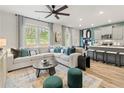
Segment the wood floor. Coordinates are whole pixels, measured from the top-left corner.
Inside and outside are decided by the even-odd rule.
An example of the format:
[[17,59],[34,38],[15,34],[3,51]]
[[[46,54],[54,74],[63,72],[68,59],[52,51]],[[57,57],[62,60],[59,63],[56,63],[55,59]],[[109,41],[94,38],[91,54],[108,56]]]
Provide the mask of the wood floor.
[[107,88],[116,88],[114,87],[120,88],[124,88],[124,67],[117,67],[113,65],[109,64],[106,64],[99,61],[95,62],[97,61],[91,61],[91,67],[89,70],[88,68],[86,72],[91,74],[97,77],[102,79],[103,81],[100,86],[100,87],[104,88],[102,87]]
[[[98,78],[103,79],[100,81],[102,81],[99,87],[102,88],[124,88],[124,67],[117,67],[113,65],[109,64],[106,64],[99,61],[95,62],[97,61],[92,61],[91,59],[91,67],[87,69],[85,69],[87,70],[83,72],[88,73],[89,73],[89,74]],[[32,87],[32,83],[35,79],[36,80],[35,70],[32,68],[24,68],[26,69],[22,69],[18,70],[8,73],[7,79],[8,83],[7,83],[6,87],[10,87],[8,88],[13,87],[14,89],[14,87],[18,88],[16,87],[24,87],[22,88],[26,87],[27,88]],[[65,67],[60,65],[61,66],[59,66],[55,69],[58,69],[57,73],[59,71],[62,71],[67,72],[68,70],[69,69]]]

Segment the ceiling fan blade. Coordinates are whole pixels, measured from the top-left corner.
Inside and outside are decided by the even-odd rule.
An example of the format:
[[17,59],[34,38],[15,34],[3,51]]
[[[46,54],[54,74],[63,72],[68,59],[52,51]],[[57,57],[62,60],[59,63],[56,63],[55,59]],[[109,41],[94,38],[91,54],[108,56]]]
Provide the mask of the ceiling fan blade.
[[49,6],[51,5],[46,5],[47,8],[52,12],[53,11],[51,7]]
[[46,18],[52,15],[52,13],[51,13],[44,18]]
[[59,19],[59,16],[57,15],[54,16],[58,19]]
[[52,12],[42,11],[33,11],[35,12],[42,13],[40,12],[45,13],[50,13]]
[[66,13],[55,13],[59,15],[70,16],[70,14]]
[[59,12],[69,7],[66,5],[65,5],[63,6],[55,11],[55,12]]

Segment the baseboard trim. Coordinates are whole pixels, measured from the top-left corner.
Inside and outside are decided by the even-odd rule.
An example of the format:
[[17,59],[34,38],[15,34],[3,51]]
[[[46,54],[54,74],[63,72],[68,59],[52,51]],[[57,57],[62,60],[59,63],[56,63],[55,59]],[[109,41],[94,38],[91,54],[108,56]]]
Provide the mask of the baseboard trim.
[[26,68],[31,67],[33,66],[27,66],[25,67],[24,67],[12,70],[8,71],[8,73],[14,71]]
[[59,64],[64,66],[68,68],[72,68],[68,66],[59,62],[58,61]]

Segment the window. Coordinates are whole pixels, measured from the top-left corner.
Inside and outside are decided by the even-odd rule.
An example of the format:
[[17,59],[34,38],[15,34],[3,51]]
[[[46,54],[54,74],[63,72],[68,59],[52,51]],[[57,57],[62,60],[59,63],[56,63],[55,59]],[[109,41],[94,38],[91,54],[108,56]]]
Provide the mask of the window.
[[49,31],[48,27],[42,27],[29,24],[26,24],[24,28],[24,37],[25,47],[33,47],[37,46],[44,47],[48,47],[49,41],[49,37],[48,39],[49,35],[48,37],[49,33]]
[[39,42],[42,47],[47,47],[49,43],[48,33],[49,35],[48,30],[47,28],[43,28],[42,30],[42,27],[39,31]]
[[31,47],[36,45],[36,30],[35,26],[29,25],[28,24],[25,28],[24,35],[25,33],[25,44],[27,47]]

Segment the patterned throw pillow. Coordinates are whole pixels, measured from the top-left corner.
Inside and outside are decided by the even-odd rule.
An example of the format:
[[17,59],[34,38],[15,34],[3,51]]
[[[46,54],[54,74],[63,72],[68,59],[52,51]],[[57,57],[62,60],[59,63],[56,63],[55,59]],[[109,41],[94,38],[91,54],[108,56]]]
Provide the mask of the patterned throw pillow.
[[40,54],[40,52],[38,48],[33,49],[35,50],[36,54]]
[[69,50],[71,49],[69,48],[64,48],[64,54],[69,55],[70,55]]
[[38,54],[36,52],[36,50],[32,50],[34,49],[30,50],[30,56]]

